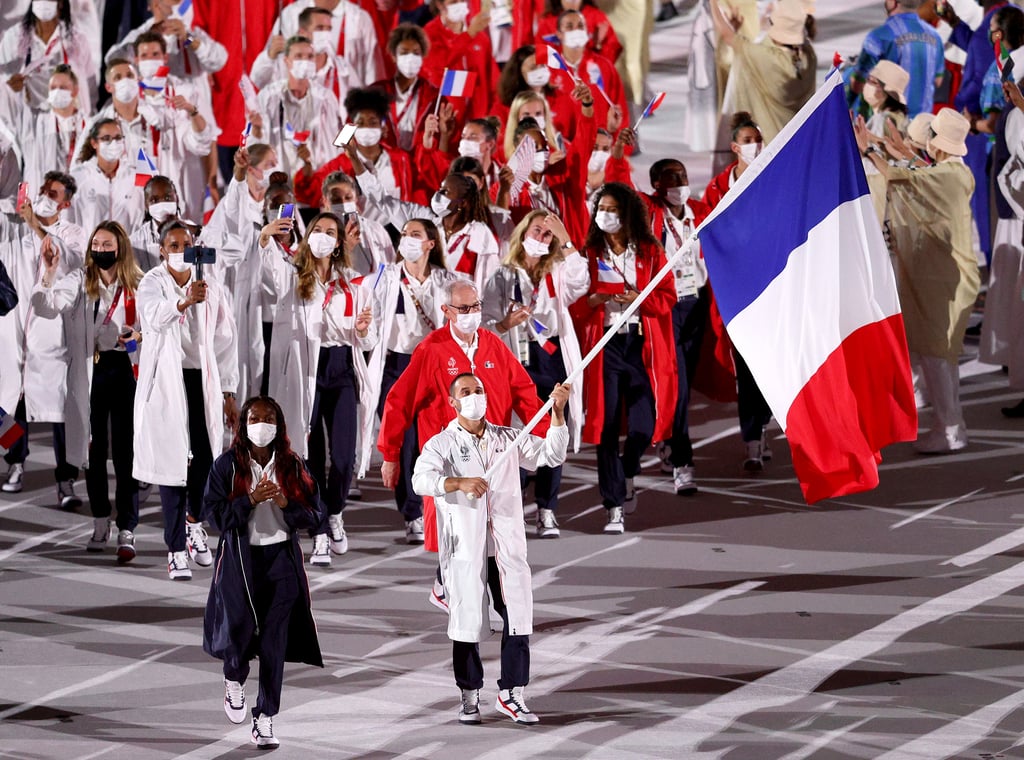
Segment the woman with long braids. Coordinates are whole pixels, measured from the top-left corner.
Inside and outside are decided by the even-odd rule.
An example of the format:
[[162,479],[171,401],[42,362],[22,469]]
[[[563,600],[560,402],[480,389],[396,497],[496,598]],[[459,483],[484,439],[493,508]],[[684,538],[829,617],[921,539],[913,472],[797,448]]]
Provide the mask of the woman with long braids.
[[298,530],[317,526],[324,515],[317,486],[299,455],[291,448],[283,410],[272,398],[261,396],[248,399],[241,409],[238,428],[232,446],[214,462],[207,482],[204,507],[221,533],[204,619],[204,651],[223,661],[225,691],[224,710],[232,723],[242,723],[246,717],[245,685],[253,656],[259,659],[259,692],[252,714],[252,740],[261,750],[278,746],[271,719],[279,710],[285,661],[324,666],[311,609],[308,583],[303,566]]
[[264,265],[269,268],[264,284],[274,293],[277,304],[271,349],[271,395],[282,400],[284,415],[296,433],[296,450],[308,463],[323,493],[326,510],[319,525],[313,528],[314,547],[311,564],[330,565],[330,553],[343,554],[349,550],[342,515],[354,471],[357,433],[361,417],[374,411],[369,406],[369,380],[363,352],[373,349],[378,339],[371,309],[372,289],[363,287],[357,272],[351,270],[342,221],[333,213],[321,213],[312,219],[293,259],[275,248],[264,247]]
[[[676,301],[674,278],[668,273],[584,372],[584,407],[586,411],[582,440],[597,445],[599,489],[609,516],[603,532],[614,534],[624,533],[624,512],[635,510],[636,500],[633,479],[640,471],[641,456],[652,441],[663,441],[671,438],[677,394],[677,369],[671,311]],[[572,313],[579,333],[582,355],[586,355],[666,263],[665,252],[651,231],[644,205],[635,191],[620,183],[608,183],[599,191],[585,247],[590,275],[590,292],[573,304]],[[620,456],[619,435],[624,405],[627,421],[626,442]]]

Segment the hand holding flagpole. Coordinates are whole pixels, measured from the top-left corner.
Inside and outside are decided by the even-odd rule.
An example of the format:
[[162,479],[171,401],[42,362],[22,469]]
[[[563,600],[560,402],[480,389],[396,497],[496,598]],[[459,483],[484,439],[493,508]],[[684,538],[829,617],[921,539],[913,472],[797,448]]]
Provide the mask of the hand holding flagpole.
[[443,85],[448,73],[448,68],[445,68],[443,72],[441,80],[442,82],[442,86],[439,90],[433,113],[436,117],[438,115],[441,102],[442,98],[442,94],[444,89]]

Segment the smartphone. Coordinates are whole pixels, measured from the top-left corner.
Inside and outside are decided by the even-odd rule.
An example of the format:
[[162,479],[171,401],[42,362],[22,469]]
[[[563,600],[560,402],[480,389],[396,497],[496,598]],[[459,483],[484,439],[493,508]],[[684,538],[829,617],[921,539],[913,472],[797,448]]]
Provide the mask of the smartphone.
[[294,219],[295,211],[295,204],[291,203],[284,203],[279,208],[278,219],[282,219],[286,218],[290,219]]
[[15,208],[17,212],[21,211],[25,203],[28,199],[28,184],[24,182],[19,184],[18,188]]
[[345,124],[335,139],[333,144],[337,147],[343,148],[347,145],[354,135],[357,127],[353,124]]

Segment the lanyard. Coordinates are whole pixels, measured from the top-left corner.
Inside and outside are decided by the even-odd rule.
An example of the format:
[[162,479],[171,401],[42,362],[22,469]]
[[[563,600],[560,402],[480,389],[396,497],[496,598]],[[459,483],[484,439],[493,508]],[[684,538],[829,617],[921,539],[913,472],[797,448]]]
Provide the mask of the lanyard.
[[[102,323],[103,326],[107,326],[111,321],[115,310],[120,300],[123,288],[119,286],[116,292],[113,300]],[[98,301],[97,306],[98,308],[99,302]]]
[[346,297],[346,304],[344,314],[345,318],[353,316],[353,304],[349,285],[340,277],[330,283],[321,308],[326,311],[332,299],[337,285],[340,285]]
[[[77,142],[77,138],[80,130],[84,132],[84,118],[79,115],[80,122],[80,126],[77,130],[73,125],[70,131],[70,143],[67,160],[65,167],[70,167],[74,159],[74,153]],[[62,140],[61,133],[60,117],[54,114],[56,132],[58,143],[57,147],[59,152]]]
[[408,279],[404,270],[401,275],[401,282],[406,288],[411,299],[421,318],[431,332],[437,328],[434,323],[425,312],[419,300],[413,293]]
[[[392,101],[390,108],[395,128],[397,129],[403,119],[416,98],[417,92],[420,82],[419,77],[414,81],[401,112],[397,112],[395,101]],[[396,94],[398,88],[396,82]]]
[[608,259],[614,269],[622,278],[626,286],[635,292],[639,292],[636,286],[629,282],[624,272],[625,264],[625,254],[628,253],[629,247],[629,245],[623,255],[623,268],[621,269],[615,261],[614,256],[610,249],[607,249],[608,255]]

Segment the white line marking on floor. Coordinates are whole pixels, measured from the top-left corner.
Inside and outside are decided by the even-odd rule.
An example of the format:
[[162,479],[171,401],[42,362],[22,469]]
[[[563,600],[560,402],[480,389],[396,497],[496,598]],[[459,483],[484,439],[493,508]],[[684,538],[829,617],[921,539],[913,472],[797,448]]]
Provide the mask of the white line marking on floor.
[[1024,543],[1024,527],[998,538],[980,547],[943,562],[944,565],[952,565],[963,568],[975,564],[991,557],[1014,549]]
[[614,544],[593,552],[533,574],[533,586],[535,590],[543,587],[553,582],[560,571],[589,560],[606,553],[623,549],[640,542],[641,538],[636,535],[627,539],[618,541]]
[[918,520],[925,518],[945,508],[982,492],[985,488],[979,488],[970,492],[941,503],[925,511],[911,515],[890,527],[890,531],[899,528]]

